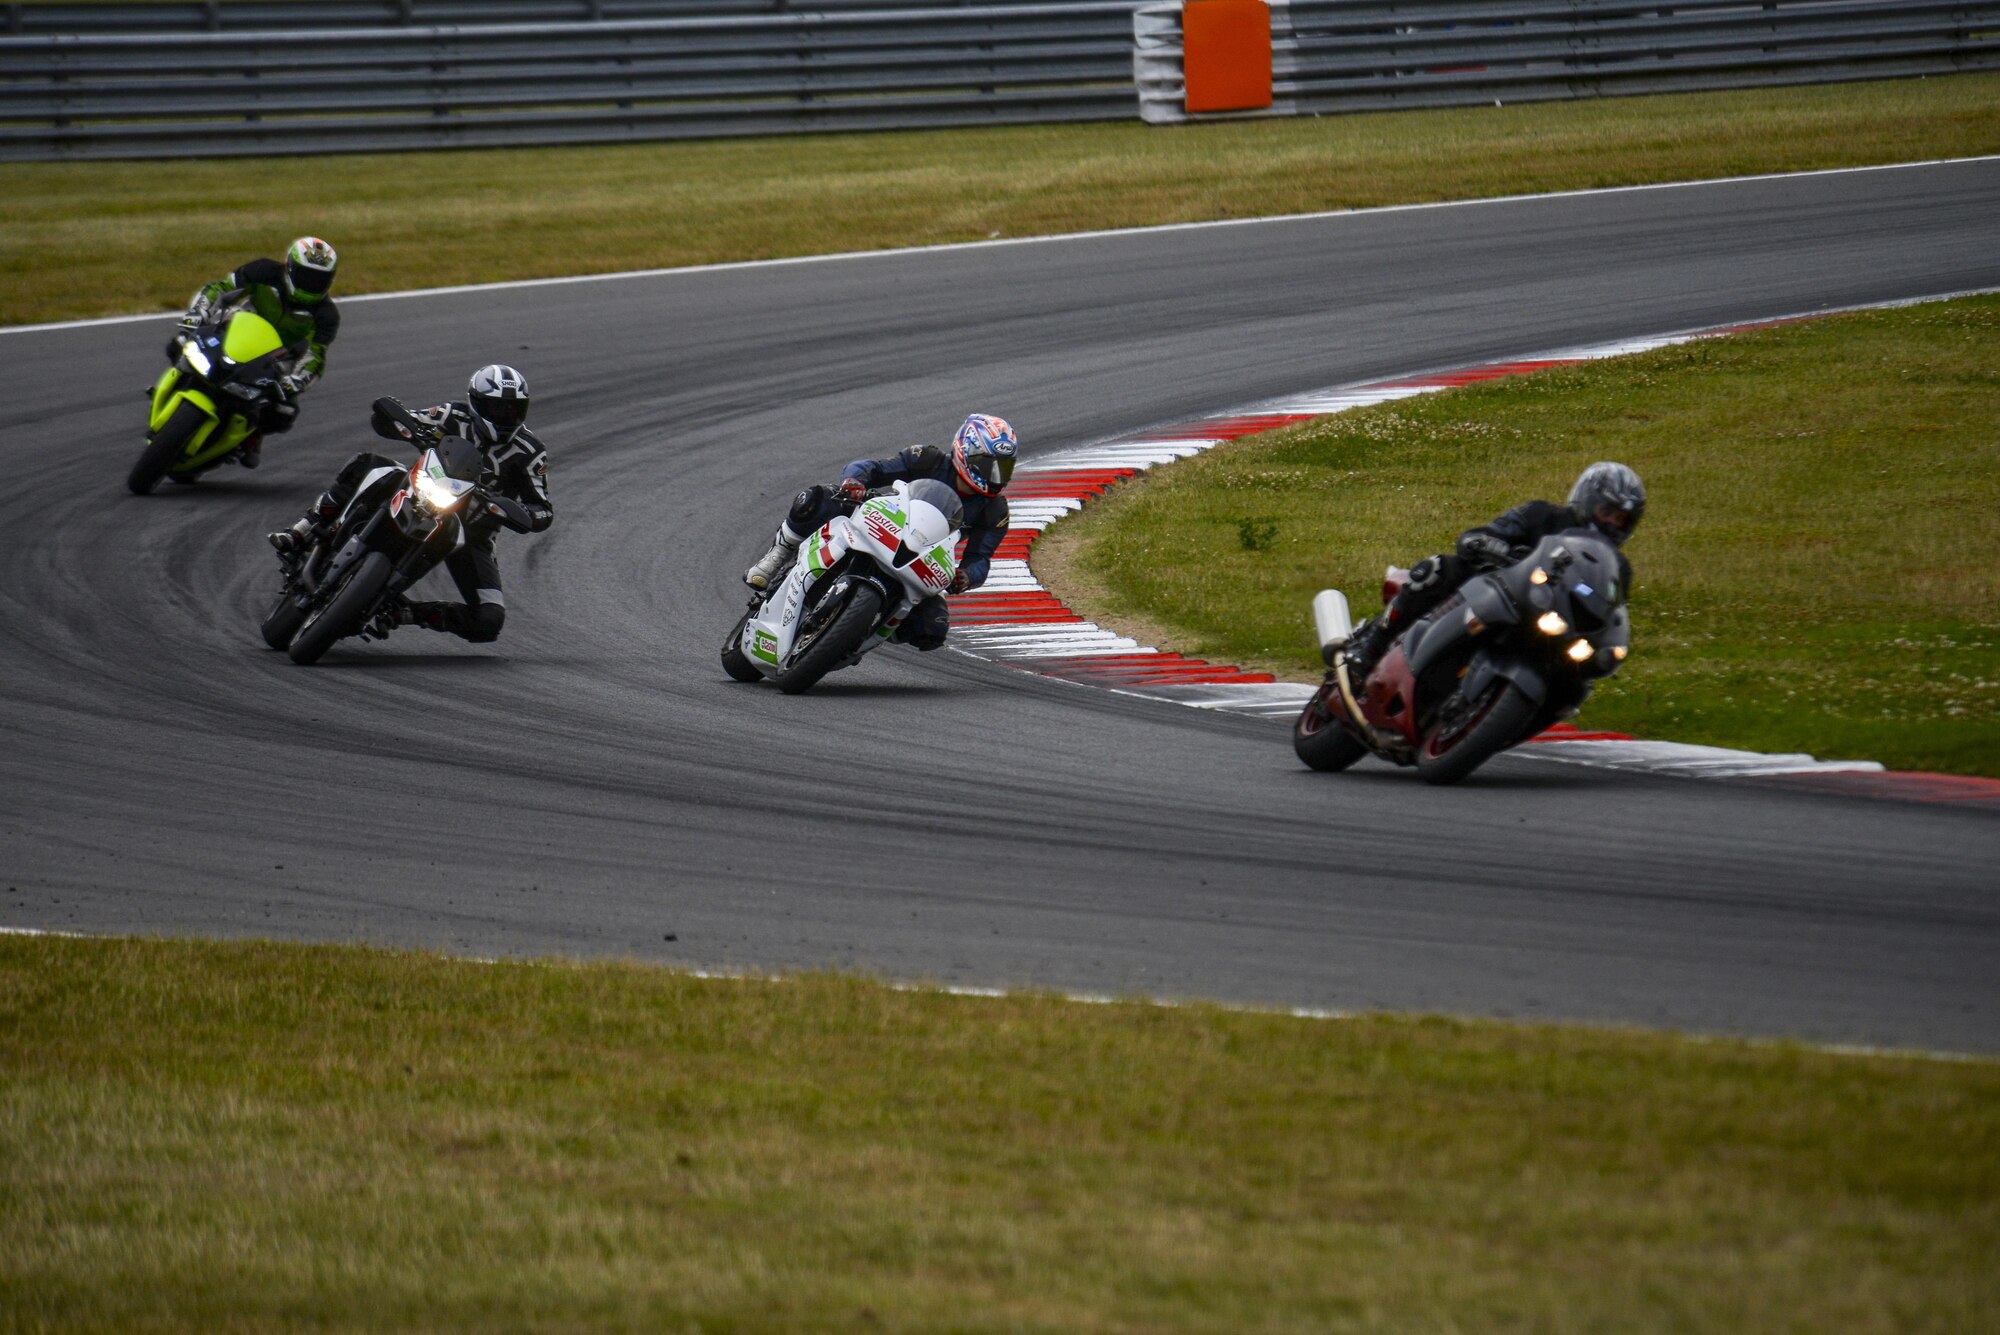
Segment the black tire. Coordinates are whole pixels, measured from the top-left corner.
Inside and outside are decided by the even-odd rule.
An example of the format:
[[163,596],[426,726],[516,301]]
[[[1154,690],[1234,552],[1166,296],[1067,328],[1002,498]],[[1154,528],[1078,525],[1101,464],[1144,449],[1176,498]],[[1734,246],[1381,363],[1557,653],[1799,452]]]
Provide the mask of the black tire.
[[1420,778],[1428,784],[1443,785],[1460,781],[1492,757],[1523,739],[1540,707],[1509,680],[1501,679],[1493,684],[1464,721],[1448,731],[1435,725],[1424,737],[1416,765]]
[[288,651],[293,662],[301,666],[315,663],[337,640],[358,630],[379,599],[393,572],[389,556],[379,552],[370,552],[354,565],[342,579],[342,585],[318,612],[308,617],[291,641]]
[[738,682],[746,683],[760,681],[763,675],[740,649],[742,633],[751,615],[751,611],[746,611],[723,644],[720,653],[721,665],[728,676]]
[[1368,753],[1368,749],[1327,713],[1326,693],[1339,689],[1329,683],[1307,703],[1294,723],[1292,737],[1295,753],[1306,766],[1319,772],[1339,772],[1351,766]]
[[773,679],[784,693],[795,694],[809,689],[857,648],[873,630],[879,618],[883,603],[883,595],[870,584],[857,583],[850,594],[847,603],[804,650],[796,655]]
[[184,453],[188,442],[208,417],[201,409],[184,400],[155,433],[128,474],[127,487],[135,495],[149,495]]
[[279,650],[287,649],[306,617],[306,613],[298,607],[294,593],[288,586],[259,626],[263,637],[269,647]]

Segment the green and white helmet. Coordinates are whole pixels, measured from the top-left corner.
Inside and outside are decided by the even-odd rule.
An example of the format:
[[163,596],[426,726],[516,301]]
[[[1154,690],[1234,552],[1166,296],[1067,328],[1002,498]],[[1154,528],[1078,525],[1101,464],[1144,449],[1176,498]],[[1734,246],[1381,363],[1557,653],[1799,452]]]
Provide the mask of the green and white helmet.
[[294,241],[288,250],[285,265],[285,295],[288,301],[300,304],[316,304],[324,299],[331,287],[337,264],[337,254],[330,244],[316,236],[305,236]]

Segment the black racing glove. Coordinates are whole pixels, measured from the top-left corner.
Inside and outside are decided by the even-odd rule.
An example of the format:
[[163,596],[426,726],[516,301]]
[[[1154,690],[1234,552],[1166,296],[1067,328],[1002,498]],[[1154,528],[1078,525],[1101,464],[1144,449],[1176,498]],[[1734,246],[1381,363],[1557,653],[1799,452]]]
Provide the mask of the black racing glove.
[[1461,536],[1458,545],[1460,555],[1466,560],[1478,566],[1489,568],[1509,564],[1515,559],[1513,546],[1504,539],[1494,534],[1475,531]]

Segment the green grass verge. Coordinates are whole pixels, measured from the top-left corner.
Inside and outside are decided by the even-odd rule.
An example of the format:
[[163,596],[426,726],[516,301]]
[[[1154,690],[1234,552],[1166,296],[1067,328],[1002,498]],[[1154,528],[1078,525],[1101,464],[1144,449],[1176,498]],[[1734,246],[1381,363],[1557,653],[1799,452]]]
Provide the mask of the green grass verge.
[[624,146],[290,159],[4,165],[0,176],[0,324],[178,307],[199,284],[252,255],[273,254],[299,232],[321,233],[341,249],[344,293],[1294,212],[2000,152],[2000,73],[1906,81],[1519,106],[1157,128],[1131,123]]
[[1449,548],[1458,531],[1534,494],[1561,500],[1574,473],[1593,459],[1616,458],[1636,466],[1649,485],[1649,515],[1628,550],[1635,567],[1633,657],[1585,708],[1589,725],[1676,740],[1879,760],[1893,766],[2000,775],[2000,495],[2000,299],[1986,297],[1830,318],[1401,401],[1239,441],[1117,489],[1037,545],[1037,567],[1079,611],[1112,624],[1139,624],[1177,649],[1317,680],[1308,604],[1319,586],[1342,586],[1360,615],[1378,606],[1381,568]]
[[355,948],[0,938],[0,1329],[1012,1330],[1973,1330],[2000,1305],[2000,1064],[1830,1053],[1611,1030],[1378,1017],[1332,1022],[1221,1010],[952,997],[824,974],[745,984],[622,965],[477,964]]

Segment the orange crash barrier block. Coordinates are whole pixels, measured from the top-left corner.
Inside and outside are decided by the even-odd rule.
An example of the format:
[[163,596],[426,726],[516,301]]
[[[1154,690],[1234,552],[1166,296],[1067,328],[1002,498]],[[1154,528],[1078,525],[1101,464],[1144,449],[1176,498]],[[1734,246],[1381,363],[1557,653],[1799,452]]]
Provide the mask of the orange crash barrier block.
[[1186,113],[1252,110],[1268,108],[1272,103],[1272,71],[1270,9],[1264,0],[1187,0],[1182,13]]

